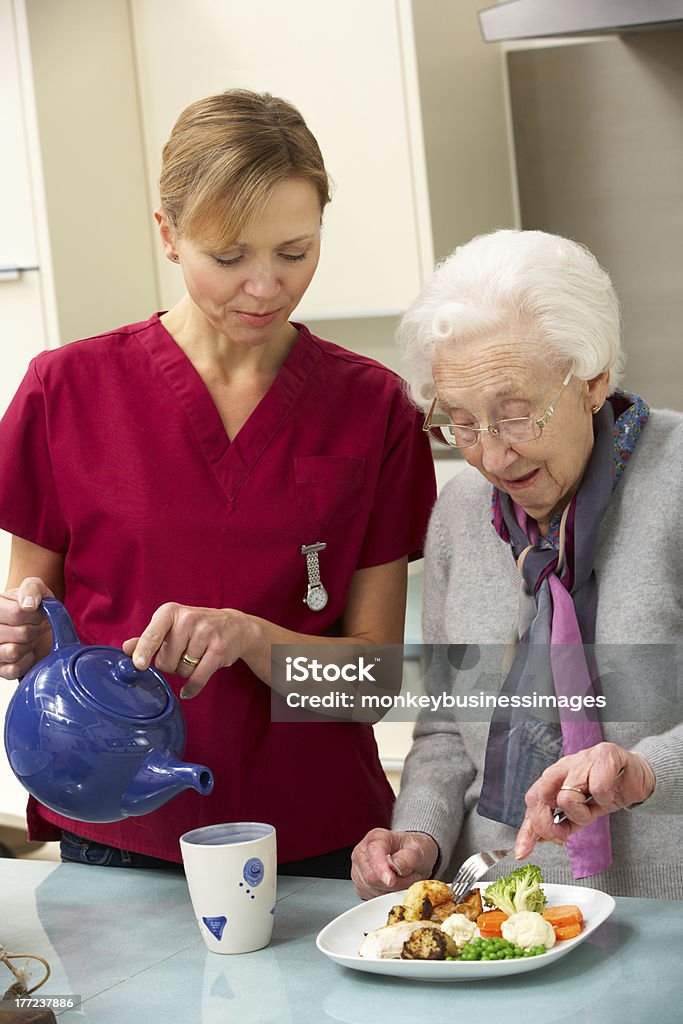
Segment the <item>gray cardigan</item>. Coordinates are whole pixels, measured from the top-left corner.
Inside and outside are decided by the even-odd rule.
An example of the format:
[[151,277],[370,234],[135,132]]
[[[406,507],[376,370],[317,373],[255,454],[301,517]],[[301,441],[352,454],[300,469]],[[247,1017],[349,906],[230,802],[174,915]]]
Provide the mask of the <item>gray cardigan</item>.
[[[598,582],[596,644],[678,644],[683,641],[683,539],[681,530],[683,499],[683,414],[655,410],[615,491],[602,523],[595,569]],[[426,644],[505,644],[516,618],[520,578],[508,545],[499,540],[490,521],[490,483],[469,466],[443,489],[432,514],[425,553],[423,629]],[[608,871],[574,883],[564,847],[538,843],[530,859],[539,864],[548,882],[588,885],[618,895],[683,898],[683,727],[680,723],[681,646],[673,651],[675,680],[669,680],[669,692],[675,694],[667,720],[655,723],[603,721],[604,738],[646,756],[658,779],[653,795],[639,807],[610,815],[614,864]],[[417,723],[394,813],[393,828],[422,830],[434,835],[442,852],[441,876],[447,878],[471,852],[513,846],[516,830],[481,817],[476,813],[489,723],[457,721],[457,712],[440,712],[437,721],[426,716]],[[428,689],[448,690],[453,682],[445,678],[432,680]],[[504,861],[498,874],[511,870],[515,859]]]

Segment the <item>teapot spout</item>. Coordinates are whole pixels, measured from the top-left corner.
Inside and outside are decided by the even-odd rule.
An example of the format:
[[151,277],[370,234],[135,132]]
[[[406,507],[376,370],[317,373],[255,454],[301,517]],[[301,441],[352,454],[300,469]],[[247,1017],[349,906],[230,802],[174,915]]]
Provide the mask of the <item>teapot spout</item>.
[[185,789],[192,788],[204,796],[208,795],[213,791],[214,779],[211,770],[202,765],[183,762],[179,760],[168,751],[158,750],[150,754],[140,767],[136,775],[127,787],[122,799],[121,812],[123,816],[140,816],[154,811]]

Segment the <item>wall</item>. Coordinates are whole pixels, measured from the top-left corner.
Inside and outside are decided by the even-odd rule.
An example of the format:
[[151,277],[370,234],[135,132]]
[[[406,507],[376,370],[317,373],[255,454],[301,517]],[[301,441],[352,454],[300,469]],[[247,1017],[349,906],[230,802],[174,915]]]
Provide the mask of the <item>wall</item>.
[[559,46],[515,49],[507,53],[522,225],[575,237],[590,248],[612,276],[623,305],[624,337],[629,359],[624,385],[641,393],[651,404],[683,410],[683,346],[680,339],[683,320],[683,32],[636,34]]

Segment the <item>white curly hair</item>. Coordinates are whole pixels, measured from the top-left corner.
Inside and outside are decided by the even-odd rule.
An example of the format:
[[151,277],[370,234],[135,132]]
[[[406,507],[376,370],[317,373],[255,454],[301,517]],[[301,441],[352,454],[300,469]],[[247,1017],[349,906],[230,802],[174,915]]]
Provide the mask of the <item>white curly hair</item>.
[[476,237],[460,247],[439,264],[415,301],[402,317],[395,337],[402,354],[403,371],[413,402],[425,410],[435,395],[431,364],[437,347],[486,337],[509,326],[529,330],[540,340],[539,359],[568,368],[577,379],[588,380],[609,369],[611,392],[618,383],[623,370],[624,358],[621,341],[619,301],[610,278],[587,248],[567,238],[539,231],[503,229]]

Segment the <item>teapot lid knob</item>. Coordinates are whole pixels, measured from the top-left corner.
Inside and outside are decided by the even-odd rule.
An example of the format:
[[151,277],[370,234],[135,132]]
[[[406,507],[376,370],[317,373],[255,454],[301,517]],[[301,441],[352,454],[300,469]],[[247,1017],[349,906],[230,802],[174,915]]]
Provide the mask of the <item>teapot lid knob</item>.
[[119,681],[131,684],[134,684],[142,674],[142,670],[137,669],[131,658],[126,656],[120,659],[114,667],[114,674]]

